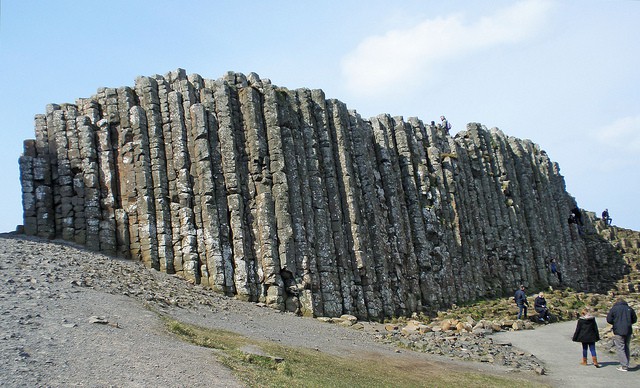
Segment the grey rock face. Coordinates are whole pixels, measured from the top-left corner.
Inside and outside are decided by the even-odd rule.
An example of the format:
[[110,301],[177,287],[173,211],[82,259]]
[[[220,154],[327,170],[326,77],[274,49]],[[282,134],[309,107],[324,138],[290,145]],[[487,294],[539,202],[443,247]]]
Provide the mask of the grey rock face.
[[426,125],[418,119],[382,115],[366,120],[337,100],[327,100],[322,90],[286,90],[252,73],[248,76],[231,72],[215,81],[178,70],[162,76],[138,77],[133,88],[100,88],[95,96],[69,104],[47,106],[46,113],[35,117],[35,140],[27,140],[19,162],[23,192],[24,229],[27,234],[75,241],[95,250],[143,261],[150,268],[183,276],[187,280],[248,301],[262,302],[279,309],[326,317],[351,314],[364,320],[434,311],[445,305],[511,293],[520,283],[541,288],[556,284],[545,263],[553,257],[560,263],[567,286],[587,285],[588,261],[598,260],[566,217],[577,204],[567,192],[559,169],[537,145],[473,123],[453,138],[442,127]]

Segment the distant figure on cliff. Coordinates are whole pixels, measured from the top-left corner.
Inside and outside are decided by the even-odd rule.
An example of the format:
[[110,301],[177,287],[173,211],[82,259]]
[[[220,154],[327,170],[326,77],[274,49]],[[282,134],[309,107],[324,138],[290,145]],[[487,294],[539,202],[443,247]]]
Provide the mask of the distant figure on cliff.
[[612,219],[609,215],[608,209],[605,209],[602,213],[602,220],[604,221],[605,225],[611,225]]
[[556,261],[555,259],[551,259],[550,263],[550,267],[551,273],[557,277],[560,283],[562,283],[562,275],[560,271],[558,270],[558,266]]
[[539,314],[538,317],[538,321],[547,323],[550,318],[549,309],[548,309],[546,300],[544,297],[544,293],[540,292],[534,301],[534,307],[535,311]]
[[514,298],[517,306],[518,306],[518,310],[517,319],[521,319],[521,317],[527,317],[527,310],[528,304],[525,292],[525,286],[521,284],[520,289],[518,289],[515,293],[515,294]]
[[569,223],[571,224],[571,218],[572,216],[574,221],[573,221],[577,226],[578,232],[580,236],[584,235],[583,226],[582,214],[581,210],[577,207],[576,207],[570,210],[572,214],[571,214]]
[[576,329],[572,338],[573,342],[580,342],[582,345],[582,358],[581,365],[587,365],[587,348],[589,349],[592,356],[593,364],[597,369],[599,366],[597,359],[595,343],[600,340],[599,331],[595,317],[591,315],[589,307],[585,307],[582,311],[577,323]]
[[576,207],[571,210],[571,211],[575,216],[576,223],[581,226],[583,225],[582,214],[581,210],[577,207]]
[[618,298],[616,302],[609,312],[606,318],[607,322],[613,326],[612,330],[614,334],[613,340],[614,344],[620,364],[621,365],[616,370],[625,372],[628,370],[630,353],[630,342],[633,331],[632,325],[637,322],[637,316],[634,310],[627,303],[623,298]]
[[449,133],[450,128],[451,130],[451,125],[445,117],[446,116],[440,116],[442,128],[446,130],[447,133]]

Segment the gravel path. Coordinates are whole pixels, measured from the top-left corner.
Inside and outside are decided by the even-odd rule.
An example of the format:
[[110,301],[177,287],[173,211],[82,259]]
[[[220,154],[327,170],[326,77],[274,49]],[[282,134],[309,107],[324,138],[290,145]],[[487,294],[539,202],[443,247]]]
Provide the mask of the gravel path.
[[402,350],[374,341],[371,330],[358,331],[226,298],[177,277],[149,270],[137,262],[117,259],[86,251],[67,243],[49,241],[13,234],[0,234],[0,385],[4,387],[56,387],[85,386],[150,387],[208,386],[231,387],[242,386],[227,369],[216,361],[212,351],[181,342],[166,332],[158,315],[145,306],[183,321],[207,327],[231,330],[252,338],[272,340],[291,346],[312,348],[323,352],[393,364],[409,368],[426,368],[444,373],[455,373],[466,370],[523,378],[553,384],[553,379],[517,372],[484,363],[466,363],[432,355]]
[[[532,330],[512,332],[503,332],[494,334],[495,340],[504,343],[509,342],[519,348],[532,353],[545,362],[546,372],[550,378],[556,381],[557,386],[565,388],[618,386],[634,387],[638,385],[640,374],[638,367],[633,368],[628,372],[620,372],[616,370],[619,365],[616,355],[608,352],[600,346],[601,342],[597,343],[596,350],[601,368],[592,367],[590,352],[588,358],[589,366],[579,365],[582,357],[582,346],[578,343],[572,342],[572,338],[576,325],[575,321],[552,324]],[[598,318],[598,327],[603,328],[607,325],[605,318]]]

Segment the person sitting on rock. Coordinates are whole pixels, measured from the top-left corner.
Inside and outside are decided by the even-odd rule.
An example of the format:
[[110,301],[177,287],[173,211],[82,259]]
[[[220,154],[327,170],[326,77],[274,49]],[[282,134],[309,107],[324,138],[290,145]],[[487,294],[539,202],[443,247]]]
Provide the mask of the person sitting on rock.
[[548,322],[550,318],[549,309],[548,311],[546,300],[544,297],[544,293],[540,292],[534,301],[534,308],[537,313],[538,311],[538,321],[543,322]]
[[528,304],[525,292],[525,286],[521,285],[519,290],[516,291],[515,294],[514,298],[517,305],[518,306],[518,310],[517,319],[521,319],[521,317],[527,317],[527,310]]

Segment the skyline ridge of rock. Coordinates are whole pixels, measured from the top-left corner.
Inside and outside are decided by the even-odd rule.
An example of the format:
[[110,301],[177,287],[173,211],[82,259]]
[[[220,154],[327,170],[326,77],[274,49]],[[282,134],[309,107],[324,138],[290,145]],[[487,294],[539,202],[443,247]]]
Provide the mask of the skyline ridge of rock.
[[[567,192],[559,168],[538,145],[471,122],[453,138],[440,126],[383,114],[366,120],[336,99],[326,99],[322,90],[287,90],[257,76],[230,72],[216,81],[179,69],[164,76],[138,77],[134,87],[102,88],[91,98],[78,99],[76,104],[47,105],[46,113],[35,117],[35,140],[26,140],[20,161],[25,233],[84,244],[90,249],[142,261],[149,267],[180,276],[228,295],[286,310],[321,316],[355,315],[359,318],[381,318],[436,311],[441,306],[510,293],[520,283],[542,287],[556,284],[545,263],[553,257],[560,263],[566,284],[581,289],[597,286],[624,271],[614,254],[596,255],[566,218],[577,203]],[[611,268],[607,274],[597,272],[602,268]]]

